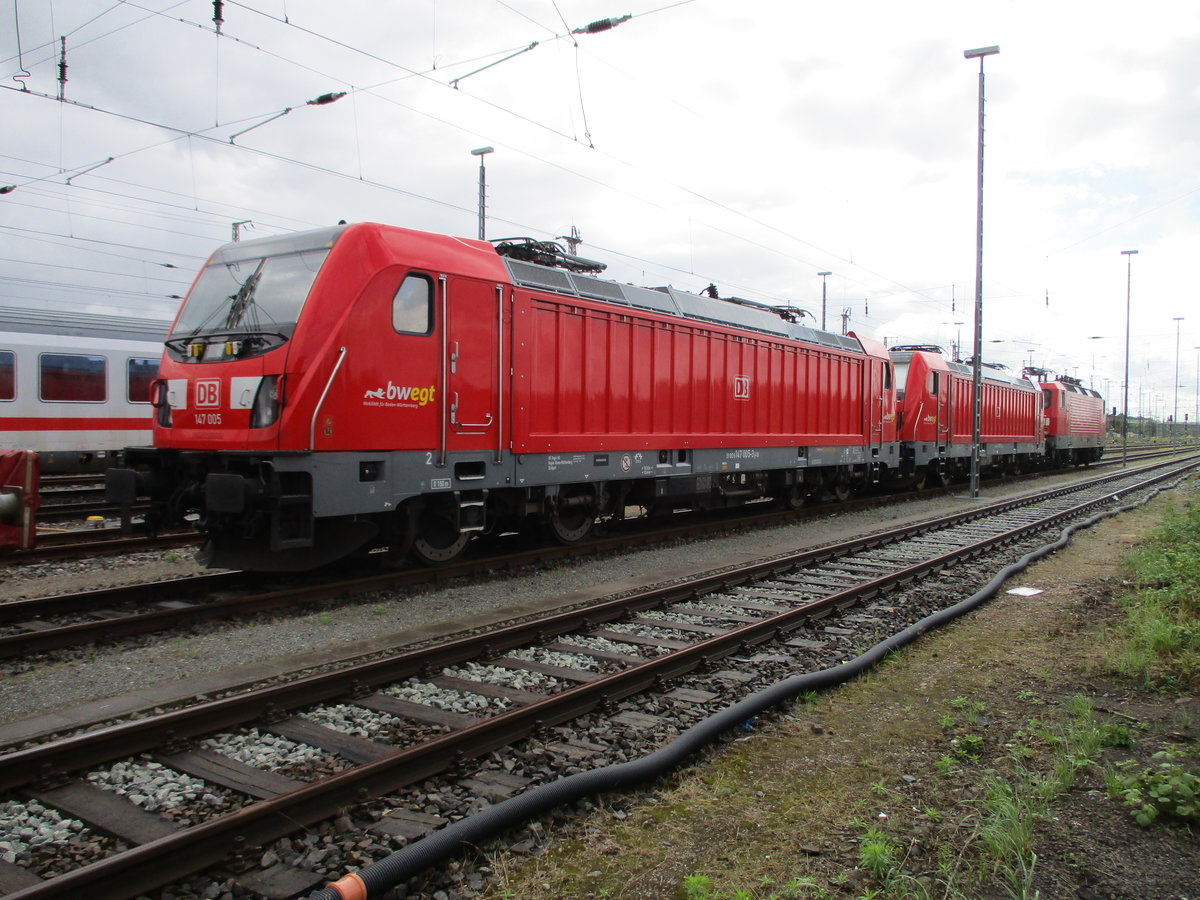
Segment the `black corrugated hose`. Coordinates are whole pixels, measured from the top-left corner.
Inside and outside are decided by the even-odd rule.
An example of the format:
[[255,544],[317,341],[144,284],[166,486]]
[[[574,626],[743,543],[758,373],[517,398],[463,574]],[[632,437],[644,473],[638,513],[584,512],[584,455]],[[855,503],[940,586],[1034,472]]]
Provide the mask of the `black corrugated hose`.
[[847,682],[881,661],[886,655],[909,644],[923,634],[962,615],[994,596],[1009,577],[1068,543],[1074,531],[1089,527],[1102,519],[1137,507],[1167,488],[1163,486],[1139,502],[1103,512],[1063,529],[1055,541],[1027,554],[1000,571],[980,591],[954,605],[930,615],[872,647],[857,658],[822,671],[794,676],[760,691],[694,725],[669,744],[640,759],[576,774],[534,788],[449,825],[309,895],[309,900],[360,900],[375,898],[442,861],[467,846],[474,846],[547,812],[589,796],[625,789],[663,777],[708,743],[764,711],[808,691],[820,690]]

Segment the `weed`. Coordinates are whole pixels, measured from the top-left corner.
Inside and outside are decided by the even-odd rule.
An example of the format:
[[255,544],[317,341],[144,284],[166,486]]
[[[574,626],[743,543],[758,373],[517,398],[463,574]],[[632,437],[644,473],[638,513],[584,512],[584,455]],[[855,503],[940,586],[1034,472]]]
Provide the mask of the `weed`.
[[811,711],[816,705],[819,699],[819,695],[817,691],[813,690],[807,690],[801,692],[796,698],[795,702],[797,706],[803,706],[806,711]]
[[1189,824],[1200,823],[1200,773],[1185,768],[1179,763],[1182,755],[1179,751],[1167,747],[1153,755],[1155,766],[1127,776],[1118,771],[1106,773],[1105,781],[1110,795],[1131,809],[1134,820],[1145,828],[1160,819]]
[[691,874],[684,878],[683,883],[684,897],[688,900],[710,900],[713,884],[712,879],[706,875],[698,874]]
[[981,736],[973,734],[968,734],[955,739],[952,743],[955,747],[956,754],[967,759],[976,760],[980,758],[984,747],[984,742]]
[[894,871],[897,865],[895,848],[891,840],[887,835],[875,828],[868,828],[860,842],[858,851],[861,864],[878,878],[885,881]]
[[874,782],[870,787],[871,793],[879,797],[883,797],[887,796],[889,792],[884,779],[882,778]]
[[943,754],[934,764],[935,769],[939,775],[946,776],[950,776],[956,774],[959,770],[955,759],[949,755]]

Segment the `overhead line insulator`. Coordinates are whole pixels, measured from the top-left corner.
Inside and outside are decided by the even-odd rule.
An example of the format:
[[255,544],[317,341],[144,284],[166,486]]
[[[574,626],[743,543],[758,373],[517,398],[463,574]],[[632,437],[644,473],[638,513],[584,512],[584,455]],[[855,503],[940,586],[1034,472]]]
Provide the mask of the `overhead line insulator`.
[[584,27],[573,30],[571,34],[593,34],[612,29],[616,26],[632,18],[632,14],[627,14],[621,17],[596,20]]

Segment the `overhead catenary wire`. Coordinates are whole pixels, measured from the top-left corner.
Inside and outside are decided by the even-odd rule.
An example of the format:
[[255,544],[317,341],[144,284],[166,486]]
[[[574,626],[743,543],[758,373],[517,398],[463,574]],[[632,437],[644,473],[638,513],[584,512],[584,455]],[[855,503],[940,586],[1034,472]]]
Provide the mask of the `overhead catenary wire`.
[[[241,8],[292,28],[319,39],[363,55],[369,58],[399,69],[406,73],[406,77],[418,76],[425,77],[428,73],[419,71],[381,56],[368,52],[342,41],[328,37],[296,23],[245,5],[234,0],[229,0],[230,4]],[[839,261],[861,269],[877,277],[882,277],[890,282],[912,292],[913,289],[880,275],[835,254],[831,254],[814,244],[780,229],[767,225],[756,218],[733,208],[701,193],[666,180],[671,187],[691,195],[704,202],[732,213],[761,226],[770,228],[782,236],[800,243],[826,255],[831,255]],[[174,131],[179,134],[187,134],[194,137],[211,140],[204,132],[212,129],[204,129],[192,132],[172,126],[150,121],[139,117],[121,113],[111,110],[101,110],[88,104],[79,104],[85,107],[109,114],[123,117],[146,124]],[[474,100],[497,108],[524,121],[531,122],[569,140],[577,142],[577,139],[541,123],[534,122],[526,117],[486,100],[475,97]],[[274,158],[291,161],[296,164],[340,175],[344,173],[338,173],[325,167],[311,166],[301,161],[278,154],[273,154]],[[370,182],[376,186],[396,190],[406,195],[418,197],[438,203],[437,199],[374,182]],[[665,5],[636,15],[647,15],[684,5],[692,0],[684,0],[684,2]],[[637,168],[626,162],[607,154],[608,158],[622,165],[632,168]],[[199,27],[199,23],[194,23],[175,17],[167,17],[172,20]],[[371,92],[374,86],[368,86],[353,89],[357,92]],[[726,231],[724,232],[735,239],[744,240],[744,236]],[[278,112],[273,118],[279,117],[287,112]],[[434,83],[445,86],[443,82],[433,79]],[[270,54],[281,59],[288,59],[277,54]],[[252,48],[259,50],[263,49],[251,43]],[[808,265],[812,265],[810,261],[800,260]],[[452,205],[453,208],[462,209],[456,205]],[[158,14],[153,11],[147,11],[152,14]],[[392,82],[382,82],[379,84],[386,84]],[[222,37],[230,37],[227,33]],[[145,7],[136,7],[142,9]],[[39,96],[48,96],[43,94]]]
[[[399,80],[415,77],[428,77],[432,69],[424,72],[416,68],[407,66],[378,54],[373,54],[344,41],[335,40],[310,28],[306,28],[289,19],[286,14],[282,17],[259,10],[234,0],[229,0],[229,5],[269,19],[289,28],[297,28],[309,35],[323,41],[329,41],[354,53],[358,53],[392,67],[398,68],[403,74],[401,79],[393,79],[370,86],[364,87],[349,86],[352,93],[367,92],[384,102],[393,103],[399,107],[421,115],[429,114],[398,102],[393,99],[373,91],[374,87],[394,83]],[[664,182],[673,188],[689,193],[697,199],[706,204],[741,217],[762,227],[771,228],[782,237],[790,241],[797,241],[818,253],[836,259],[849,269],[863,272],[877,278],[885,280],[906,292],[910,293],[917,299],[935,304],[943,304],[941,299],[924,295],[921,289],[911,287],[881,274],[856,262],[851,261],[837,254],[831,254],[819,245],[805,240],[801,237],[785,230],[773,227],[757,218],[708,196],[701,192],[688,189],[682,185],[663,179]],[[428,196],[419,192],[404,189],[394,185],[388,185],[362,177],[361,166],[357,175],[351,175],[323,166],[318,166],[277,153],[272,158],[340,177],[352,177],[368,186],[397,191],[401,194],[437,204],[456,211],[472,212],[459,204],[447,203],[442,199]],[[318,70],[301,62],[276,53],[261,44],[249,42],[229,33],[227,28],[221,36],[223,40],[235,41],[256,52],[263,53],[273,58],[278,59],[313,72]],[[469,95],[472,102],[483,103],[537,126],[566,139],[581,143],[578,138],[560,131],[493,102],[482,98]],[[128,5],[135,9],[144,11],[148,14],[137,21],[144,21],[152,16],[166,17],[183,24],[195,27],[212,27],[167,15],[169,11],[178,8],[179,4],[175,4],[163,11],[151,10],[130,1],[117,6]],[[817,266],[813,262],[792,255],[781,249],[769,247],[761,241],[756,242],[751,239],[749,244],[761,247],[806,266]],[[631,18],[644,16],[686,5],[695,0],[682,0],[682,2],[667,4],[653,9],[630,15]],[[730,230],[704,224],[715,231],[727,235],[736,241],[747,242],[748,235]],[[732,284],[729,280],[712,273],[693,273],[697,277]],[[559,164],[558,169],[599,184],[597,179],[589,178],[585,173],[574,171]],[[198,137],[207,140],[212,139],[200,131],[192,132],[176,129],[178,134]],[[171,127],[144,118],[130,117],[134,121],[138,121],[156,127]],[[454,128],[462,127],[441,117],[430,116],[435,120]],[[636,171],[637,167],[618,159],[610,154],[606,154],[607,158],[619,164],[629,166]],[[445,82],[436,78],[430,78],[430,82],[446,87]],[[578,69],[579,53],[579,45],[576,41],[576,65]],[[585,135],[590,145],[590,139],[585,119],[584,125]],[[554,34],[554,30],[546,28],[555,37],[565,38],[567,36]],[[568,29],[568,31],[587,30],[590,25],[580,29]],[[649,198],[637,197],[640,202],[647,202]],[[120,114],[110,110],[102,110],[109,114]],[[534,154],[527,154],[534,159],[541,159]],[[620,191],[628,196],[635,196],[625,191]],[[849,274],[843,273],[843,277],[852,278]],[[530,226],[521,226],[524,230],[528,230]],[[761,292],[761,288],[748,288]],[[826,265],[823,260],[818,267]],[[639,259],[635,255],[628,258]],[[462,65],[461,62],[450,65]],[[770,296],[779,296],[773,292]],[[665,208],[660,203],[658,208]],[[867,282],[858,281],[863,285]],[[444,72],[445,68],[438,70]],[[606,188],[612,189],[608,184]]]

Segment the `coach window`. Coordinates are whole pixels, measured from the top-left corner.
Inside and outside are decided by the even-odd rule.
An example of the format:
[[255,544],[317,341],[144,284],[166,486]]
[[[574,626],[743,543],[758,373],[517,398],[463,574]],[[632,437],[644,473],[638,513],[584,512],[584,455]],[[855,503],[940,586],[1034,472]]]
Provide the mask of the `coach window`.
[[127,400],[132,403],[150,403],[150,398],[149,394],[151,385],[156,378],[159,363],[159,359],[130,358],[127,365]]
[[15,399],[15,354],[11,351],[0,351],[0,401],[10,401]]
[[426,276],[410,275],[404,279],[393,299],[392,322],[394,330],[400,333],[427,334],[432,331],[432,283]]
[[55,402],[104,402],[107,398],[106,370],[107,362],[105,357],[46,353],[39,357],[39,396],[42,401]]

